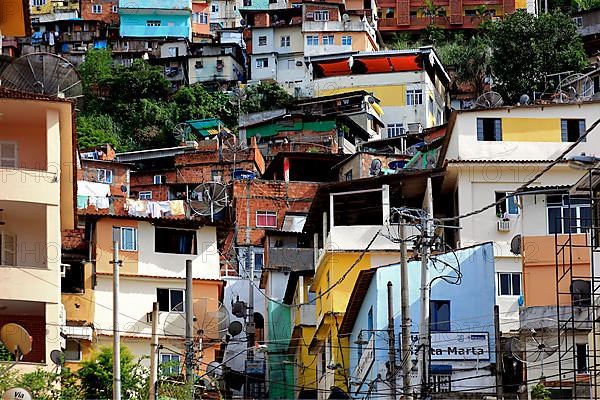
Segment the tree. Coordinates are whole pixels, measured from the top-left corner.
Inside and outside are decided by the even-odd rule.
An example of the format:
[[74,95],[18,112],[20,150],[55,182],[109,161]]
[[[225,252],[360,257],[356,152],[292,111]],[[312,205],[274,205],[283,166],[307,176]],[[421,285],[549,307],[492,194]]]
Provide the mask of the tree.
[[245,98],[241,103],[241,111],[245,113],[251,113],[271,110],[289,107],[295,98],[290,95],[277,83],[268,83],[262,82],[257,85],[249,86],[245,91]]
[[82,389],[75,375],[67,368],[63,368],[60,373],[52,372],[40,369],[34,371],[29,373],[21,374],[16,370],[8,370],[8,366],[0,366],[0,393],[4,393],[8,389],[14,387],[21,387],[26,389],[31,393],[33,398],[37,400],[83,400],[85,397]]
[[576,32],[576,28],[570,17],[558,11],[536,16],[521,10],[505,17],[502,21],[491,23],[486,30],[492,52],[491,63],[492,70],[496,80],[494,89],[500,93],[508,103],[515,103],[523,93],[541,92],[545,90],[545,77],[549,74],[565,71],[581,71],[586,65],[586,57],[581,38]]
[[107,143],[113,145],[116,149],[120,149],[120,128],[109,115],[101,114],[88,116],[84,115],[79,116],[77,120],[77,130],[79,147],[83,149]]
[[[80,379],[86,398],[112,398],[113,378],[112,368],[113,358],[113,352],[111,347],[104,347],[90,359],[82,362],[82,365],[77,374]],[[147,370],[141,366],[139,359],[136,363],[131,352],[125,347],[121,347],[121,356],[120,360],[121,368],[121,386],[126,398],[132,398],[139,399],[148,397]]]

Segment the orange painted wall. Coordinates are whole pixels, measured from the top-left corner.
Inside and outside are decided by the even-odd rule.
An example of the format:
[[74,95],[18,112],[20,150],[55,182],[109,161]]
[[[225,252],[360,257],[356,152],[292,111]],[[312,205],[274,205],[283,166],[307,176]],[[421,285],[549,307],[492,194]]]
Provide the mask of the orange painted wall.
[[45,121],[38,122],[38,118],[36,118],[36,123],[25,124],[20,121],[18,125],[4,122],[0,122],[0,141],[4,141],[17,142],[18,150],[18,163],[20,168],[35,170],[48,170],[47,159],[46,130]]
[[25,19],[26,12],[23,0],[3,0],[0,4],[0,29],[5,36],[27,36],[29,28],[27,25],[30,23]]
[[[113,267],[111,263],[113,255],[112,231],[113,227],[132,227],[137,228],[138,224],[136,220],[114,219],[106,218],[97,221],[95,233],[96,235],[95,241],[96,245],[96,268],[98,272],[112,273]],[[120,259],[124,262],[120,270],[123,273],[137,274],[138,268],[138,251],[120,251]]]
[[210,19],[209,2],[200,2],[194,1],[192,4],[192,9],[193,13],[207,13],[209,19],[207,24],[192,23],[192,30],[193,34],[202,35],[210,35]]
[[[219,307],[219,301],[222,299],[224,282],[222,281],[198,280],[193,280],[193,299],[209,299],[207,306],[211,312]],[[203,341],[203,362],[200,368],[201,371],[205,371],[206,364],[210,363],[216,359],[216,352],[220,349],[221,345],[220,342],[211,343],[210,341]]]
[[[531,236],[523,238],[523,282],[525,306],[553,306],[557,305],[556,290],[556,248],[554,235],[546,236]],[[572,254],[573,276],[586,277],[591,276],[590,267],[589,248],[573,248]],[[561,281],[559,288],[560,292],[569,293],[570,278],[568,274]],[[573,244],[584,245],[586,240],[586,235],[572,235]],[[571,305],[571,296],[566,294],[560,296],[559,305]],[[567,248],[564,255],[566,273],[571,255]],[[566,243],[569,235],[559,235],[559,243]]]

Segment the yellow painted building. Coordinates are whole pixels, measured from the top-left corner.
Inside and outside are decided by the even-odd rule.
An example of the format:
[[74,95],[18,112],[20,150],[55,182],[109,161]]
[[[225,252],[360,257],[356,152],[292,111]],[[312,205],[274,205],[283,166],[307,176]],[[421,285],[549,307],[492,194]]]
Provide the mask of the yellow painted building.
[[31,5],[31,14],[34,15],[50,14],[77,11],[79,11],[79,1],[75,1],[71,0],[67,1],[57,0],[46,0],[43,5],[35,6]]

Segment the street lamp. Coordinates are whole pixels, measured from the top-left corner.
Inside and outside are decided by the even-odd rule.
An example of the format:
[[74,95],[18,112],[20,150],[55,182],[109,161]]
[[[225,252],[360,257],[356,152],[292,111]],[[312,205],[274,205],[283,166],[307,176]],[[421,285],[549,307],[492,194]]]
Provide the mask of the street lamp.
[[582,152],[581,154],[574,156],[569,157],[567,160],[569,166],[575,169],[586,170],[593,168],[596,164],[600,162],[600,158],[592,155],[588,155]]
[[389,330],[379,329],[370,329],[372,330],[366,329],[362,329],[359,333],[355,342],[354,340],[354,344],[361,345],[366,345],[370,342],[368,340],[364,339],[363,334],[363,332],[382,332],[389,333]]

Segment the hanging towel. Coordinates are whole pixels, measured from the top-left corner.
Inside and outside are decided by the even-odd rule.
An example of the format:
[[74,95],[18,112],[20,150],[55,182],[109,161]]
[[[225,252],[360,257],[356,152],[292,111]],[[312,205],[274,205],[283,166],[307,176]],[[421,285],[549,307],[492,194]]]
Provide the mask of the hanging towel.
[[127,209],[129,215],[134,215],[136,210],[135,209],[135,201],[136,200],[127,198],[126,201],[125,205],[125,209]]
[[165,216],[169,213],[171,212],[170,203],[169,201],[159,201],[158,203],[157,201],[157,206],[161,215],[161,216]]
[[97,197],[96,202],[96,207],[99,209],[108,209],[109,207],[109,197]]
[[77,208],[79,209],[83,209],[87,208],[88,204],[88,196],[78,195],[77,196]]
[[153,218],[160,218],[161,216],[161,212],[160,207],[157,202],[150,202],[148,203],[148,207],[150,214],[150,216]]
[[176,216],[185,215],[184,202],[183,200],[171,200],[173,201],[169,201],[170,207],[170,211],[173,216]]
[[102,183],[91,182],[85,181],[77,181],[77,194],[87,196],[98,196],[105,197],[110,195],[110,185]]

